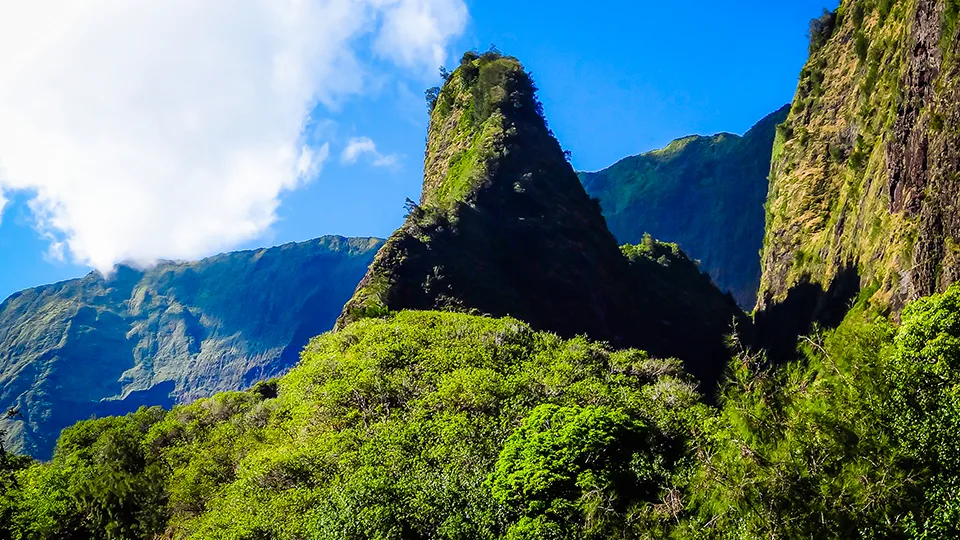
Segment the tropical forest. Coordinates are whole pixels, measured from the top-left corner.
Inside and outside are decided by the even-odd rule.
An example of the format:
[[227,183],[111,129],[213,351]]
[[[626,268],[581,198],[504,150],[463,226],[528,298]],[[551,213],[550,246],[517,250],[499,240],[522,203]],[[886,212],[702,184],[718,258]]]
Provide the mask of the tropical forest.
[[[21,158],[7,157],[0,129],[0,195],[44,215],[40,236],[77,259],[88,263],[86,276],[15,291],[0,307],[0,540],[305,540],[960,539],[960,3],[956,0],[844,0],[806,15],[802,66],[790,104],[770,108],[742,134],[689,135],[595,171],[578,170],[546,116],[565,89],[552,90],[505,47],[476,47],[451,58],[426,94],[427,124],[419,198],[393,201],[404,213],[386,238],[330,235],[280,245],[198,256],[157,256],[146,264],[133,247],[106,270],[99,263],[73,198],[56,191],[66,184],[19,184]],[[334,14],[364,4],[355,15],[384,28],[369,42],[382,60],[402,47],[381,49],[430,14],[443,24],[441,1],[355,1],[260,15],[308,44],[357,30]],[[389,171],[405,158],[357,138],[339,156],[340,167],[366,159],[370,168]],[[281,100],[277,82],[310,78],[290,61],[304,51],[280,47],[267,94]],[[232,93],[183,125],[201,125],[257,89],[236,77]],[[263,189],[258,151],[236,143],[257,182],[232,184],[227,200]],[[131,140],[111,139],[108,164],[138,157]],[[319,155],[333,168],[338,159],[305,147],[289,164],[303,173]],[[177,231],[185,239],[235,224],[204,219]],[[255,121],[261,137],[270,139],[276,107]],[[242,34],[260,23],[257,16],[224,19]],[[289,21],[307,16],[318,9],[318,35]],[[157,121],[149,138],[191,134]],[[323,77],[344,77],[327,90],[353,84],[344,73],[352,56]],[[19,110],[50,106],[47,85]],[[159,204],[177,184],[165,182],[144,205]],[[110,185],[117,206],[130,191],[126,180]],[[8,84],[0,74],[0,102],[20,96]],[[335,111],[337,97],[320,92],[312,100]],[[182,150],[192,156],[215,150],[199,142]],[[40,62],[53,39],[23,58]],[[242,141],[247,134],[225,129],[220,139]],[[98,75],[103,65],[93,61],[75,68]],[[0,260],[14,261],[0,233]],[[81,102],[92,87],[71,89]],[[75,118],[108,114],[94,107]],[[409,40],[434,39],[426,29]]]

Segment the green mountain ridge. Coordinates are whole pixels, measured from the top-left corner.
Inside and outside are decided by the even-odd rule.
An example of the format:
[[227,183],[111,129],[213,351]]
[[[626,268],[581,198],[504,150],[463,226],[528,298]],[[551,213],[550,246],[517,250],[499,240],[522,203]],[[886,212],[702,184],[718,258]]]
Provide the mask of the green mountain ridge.
[[255,382],[282,374],[297,361],[300,350],[309,338],[331,328],[342,305],[383,241],[377,239],[326,237],[311,241],[258,250],[223,254],[192,263],[162,263],[145,271],[123,266],[107,279],[95,271],[83,278],[18,292],[0,304],[0,403],[18,408],[23,418],[3,422],[7,432],[6,446],[39,457],[49,457],[61,428],[94,415],[124,414],[144,405],[172,406],[223,391],[247,388]]
[[[689,372],[704,366],[686,358],[665,360],[605,337],[603,324],[626,315],[615,327],[659,332],[674,345],[715,335],[695,326],[724,312],[709,302],[733,305],[679,248],[648,236],[619,249],[543,122],[529,77],[512,57],[470,54],[435,95],[421,204],[411,204],[407,222],[380,249],[332,331],[311,339],[293,371],[242,392],[224,392],[171,410],[143,407],[132,414],[80,422],[63,431],[52,460],[41,464],[0,451],[0,537],[27,540],[103,538],[109,540],[499,539],[512,540],[745,540],[796,539],[943,540],[960,537],[960,284],[952,283],[953,186],[960,163],[949,144],[960,123],[952,93],[960,4],[952,0],[843,0],[838,10],[811,21],[811,56],[787,120],[776,128],[754,343],[731,336],[724,374],[711,401]],[[686,138],[668,151],[682,153],[700,138]],[[566,305],[548,296],[551,291],[574,299]],[[656,343],[641,331],[636,342]],[[627,307],[607,297],[622,294]]]
[[[435,96],[428,133],[421,204],[412,205],[405,224],[388,239],[338,321],[337,329],[362,318],[405,309],[445,309],[519,318],[538,330],[553,331],[564,337],[586,335],[619,347],[639,347],[657,356],[682,358],[709,392],[719,378],[729,354],[724,341],[735,320],[747,327],[743,313],[702,275],[685,255],[667,250],[657,257],[672,257],[663,264],[676,267],[660,279],[646,273],[663,265],[646,266],[638,261],[651,250],[639,250],[633,262],[627,261],[607,227],[597,204],[588,197],[558,143],[546,126],[533,82],[517,59],[490,52],[482,55],[468,53]],[[685,295],[696,298],[682,302],[673,300]],[[691,271],[676,270],[686,264]]]
[[702,269],[711,276],[721,290],[730,292],[742,308],[753,309],[761,275],[759,252],[763,244],[764,216],[763,205],[766,199],[771,155],[777,125],[787,119],[788,105],[761,120],[742,136],[725,132],[711,136],[692,135],[674,140],[664,148],[625,158],[602,171],[578,173],[588,194],[600,200],[608,226],[621,243],[637,243],[647,234],[677,243],[690,257],[700,261]]

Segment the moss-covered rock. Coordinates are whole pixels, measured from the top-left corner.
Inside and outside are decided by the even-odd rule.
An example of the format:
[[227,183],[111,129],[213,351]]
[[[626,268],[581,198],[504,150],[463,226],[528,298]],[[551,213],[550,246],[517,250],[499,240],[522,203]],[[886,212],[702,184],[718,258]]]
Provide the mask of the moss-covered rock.
[[800,288],[819,290],[819,298],[807,302],[815,319],[821,311],[835,309],[822,295],[832,289],[843,303],[857,294],[860,285],[874,285],[873,303],[898,312],[907,301],[941,290],[960,277],[960,212],[956,211],[960,190],[960,66],[956,59],[960,44],[956,24],[958,5],[954,0],[902,0],[898,1],[844,0],[836,12],[826,40],[813,51],[804,69],[788,120],[777,133],[767,211],[767,230],[762,258],[763,271],[758,308],[769,311],[786,302]]
[[[677,356],[685,359],[690,370],[712,387],[728,358],[723,339],[739,309],[714,287],[696,289],[708,297],[680,315],[671,299],[686,294],[678,289],[651,290],[659,286],[630,266],[608,229],[597,202],[588,196],[543,117],[533,81],[517,59],[490,52],[480,56],[469,52],[441,89],[432,109],[426,152],[423,190],[420,205],[412,205],[405,224],[388,239],[338,321],[339,329],[357,319],[407,309],[445,309],[517,317],[539,330],[549,330],[566,337],[584,334],[620,347],[639,347],[661,357]],[[723,323],[698,326],[687,323],[705,319]],[[694,264],[684,257],[684,263],[699,276]]]

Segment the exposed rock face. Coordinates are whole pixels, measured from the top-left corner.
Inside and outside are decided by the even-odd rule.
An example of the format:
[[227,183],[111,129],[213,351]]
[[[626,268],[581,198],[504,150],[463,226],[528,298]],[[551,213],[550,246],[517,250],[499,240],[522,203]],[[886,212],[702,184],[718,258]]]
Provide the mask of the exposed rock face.
[[[820,50],[814,50],[803,72],[789,118],[778,133],[773,160],[759,309],[768,311],[783,303],[797,286],[813,285],[820,290],[820,305],[809,317],[831,308],[822,293],[838,289],[839,279],[848,283],[837,297],[846,302],[860,292],[875,304],[898,312],[906,301],[942,290],[960,278],[960,175],[960,65],[956,59],[960,44],[956,25],[960,4],[952,0],[915,0],[876,3],[864,0],[843,0],[831,35]],[[852,270],[860,279],[848,279]]]
[[125,414],[142,405],[173,405],[222,391],[240,389],[282,373],[295,364],[304,345],[312,337],[330,329],[341,309],[383,241],[377,239],[325,238],[268,249],[225,254],[192,263],[163,263],[145,272],[122,266],[108,279],[95,272],[83,278],[19,292],[0,304],[0,405],[19,408],[24,418],[8,424],[8,447],[42,458],[49,457],[61,428],[92,415]]
[[588,194],[599,199],[609,227],[620,242],[635,243],[640,242],[645,233],[677,243],[687,254],[696,259],[722,290],[729,291],[743,308],[750,309],[755,305],[761,270],[758,252],[762,247],[765,217],[763,207],[767,195],[771,153],[777,125],[786,119],[790,106],[786,106],[760,121],[742,137],[727,132],[712,136],[692,136],[679,139],[662,149],[626,158],[603,171],[579,174]]
[[[678,290],[653,291],[654,284],[638,277],[606,226],[598,204],[588,196],[545,123],[532,81],[516,59],[488,52],[482,57],[468,53],[440,91],[432,112],[425,161],[425,175],[420,205],[413,205],[405,224],[386,242],[337,323],[339,328],[358,318],[404,309],[448,309],[517,317],[537,328],[568,336],[582,334],[620,346],[637,346],[659,356],[677,356],[686,360],[689,370],[709,384],[716,380],[727,356],[722,337],[739,311],[732,300],[710,285],[708,306],[721,308],[684,312],[681,319],[661,303],[665,296],[679,296]],[[688,321],[706,318],[724,331],[692,334]],[[692,261],[681,258],[701,278]]]

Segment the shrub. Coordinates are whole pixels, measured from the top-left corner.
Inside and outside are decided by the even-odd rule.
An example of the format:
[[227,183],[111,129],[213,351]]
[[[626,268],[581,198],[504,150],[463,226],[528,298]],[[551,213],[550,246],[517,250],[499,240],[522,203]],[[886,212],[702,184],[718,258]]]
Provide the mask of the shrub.
[[809,42],[809,52],[812,56],[823,47],[832,36],[837,20],[837,12],[824,9],[821,16],[810,21],[808,34]]
[[435,86],[428,89],[424,93],[426,102],[427,104],[428,112],[432,113],[437,104],[440,95],[441,89],[439,86]]
[[858,57],[861,62],[863,62],[867,59],[869,51],[869,40],[865,34],[861,32],[857,32],[855,39],[855,50]]
[[662,457],[653,451],[658,447],[656,433],[639,421],[619,411],[605,407],[561,407],[554,405],[543,405],[534,409],[506,442],[490,478],[494,498],[520,517],[508,530],[507,538],[580,538],[583,531],[588,538],[605,538],[623,529],[625,513],[633,504],[656,502],[668,475]]
[[943,294],[921,299],[909,306],[902,315],[902,325],[895,338],[895,349],[888,373],[891,391],[887,408],[890,424],[903,449],[918,465],[918,481],[924,492],[924,506],[912,516],[917,520],[915,535],[921,538],[946,538],[960,536],[960,420],[960,287],[954,286]]

